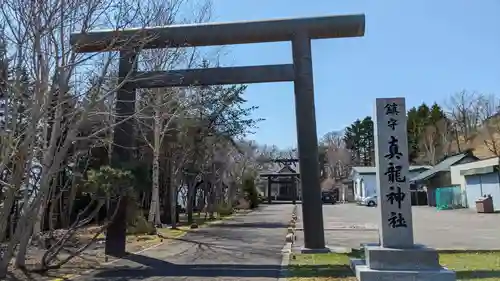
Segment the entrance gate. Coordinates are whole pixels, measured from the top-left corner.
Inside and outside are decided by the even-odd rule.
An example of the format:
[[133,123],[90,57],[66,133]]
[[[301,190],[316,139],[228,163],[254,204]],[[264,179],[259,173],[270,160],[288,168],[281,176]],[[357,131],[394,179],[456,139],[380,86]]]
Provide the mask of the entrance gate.
[[[141,88],[174,87],[196,85],[216,85],[294,81],[296,122],[302,192],[304,236],[304,246],[309,249],[320,250],[325,248],[318,155],[318,143],[316,127],[311,49],[311,40],[320,39],[364,36],[365,27],[365,15],[344,15],[308,18],[284,19],[261,21],[180,25],[113,31],[98,31],[71,35],[70,40],[75,52],[84,53],[120,50],[119,73],[119,82],[125,84],[118,90],[116,108],[117,124],[114,135],[113,162],[128,161],[131,157],[131,152],[126,148],[133,147],[133,121],[131,117],[135,110],[135,89]],[[258,66],[194,69],[176,71],[138,72],[135,63],[139,49],[208,46],[270,42],[291,41],[292,45],[293,64]],[[117,216],[108,229],[106,237],[106,255],[121,256],[125,255],[126,200],[121,200]]]

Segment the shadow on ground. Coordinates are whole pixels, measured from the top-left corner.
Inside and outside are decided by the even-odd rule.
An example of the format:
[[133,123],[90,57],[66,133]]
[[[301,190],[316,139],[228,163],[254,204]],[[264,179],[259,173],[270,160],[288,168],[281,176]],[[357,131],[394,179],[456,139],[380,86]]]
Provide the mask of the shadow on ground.
[[287,228],[288,226],[287,224],[283,223],[270,223],[261,222],[257,223],[237,223],[223,224],[225,223],[219,224],[215,224],[210,227],[229,228],[270,228],[268,229],[275,228]]
[[343,278],[355,276],[349,266],[345,265],[299,265],[301,266],[295,265],[291,265],[287,268],[287,272],[286,276],[291,278],[292,277],[304,278],[305,277],[330,277]]
[[143,278],[167,276],[172,277],[242,277],[253,278],[260,277],[275,278],[279,277],[281,267],[278,265],[274,266],[268,265],[255,265],[233,264],[175,264],[141,255],[129,255],[126,259],[142,265],[144,268],[137,268],[119,267],[107,270],[103,270],[93,275],[94,278],[110,280],[110,279],[123,278],[138,279]]
[[130,278],[122,280],[149,278],[154,277],[198,277],[202,278],[221,277],[248,278],[278,278],[281,272],[286,272],[286,277],[329,277],[333,276],[340,277],[349,277],[353,276],[351,269],[345,265],[311,265],[291,266],[284,268],[278,265],[238,264],[176,264],[141,255],[130,255],[126,259],[142,265],[142,268],[119,267],[107,270],[101,270],[92,277],[104,280],[121,280],[124,278]]
[[500,270],[482,270],[470,271],[467,270],[463,271],[456,271],[457,279],[464,280],[489,279],[487,278],[499,278],[500,276]]

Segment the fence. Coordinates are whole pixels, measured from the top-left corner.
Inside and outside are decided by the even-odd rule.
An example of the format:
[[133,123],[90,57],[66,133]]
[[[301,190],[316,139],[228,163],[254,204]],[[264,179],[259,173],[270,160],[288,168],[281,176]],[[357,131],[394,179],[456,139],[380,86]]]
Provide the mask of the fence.
[[436,208],[439,210],[445,210],[462,208],[466,207],[465,201],[463,197],[462,191],[460,186],[453,186],[449,187],[445,187],[437,188],[435,192],[436,194]]

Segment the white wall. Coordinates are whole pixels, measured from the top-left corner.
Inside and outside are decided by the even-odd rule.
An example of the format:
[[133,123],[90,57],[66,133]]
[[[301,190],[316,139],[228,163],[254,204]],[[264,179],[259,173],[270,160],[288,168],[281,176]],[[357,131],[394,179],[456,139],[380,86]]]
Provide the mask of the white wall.
[[353,178],[354,180],[355,188],[354,193],[355,191],[355,200],[361,200],[362,198],[376,194],[376,175],[374,174],[355,174]]
[[[355,191],[355,200],[359,200],[366,197],[376,195],[377,193],[377,187],[376,174],[359,174],[355,173],[353,177],[355,186],[354,193]],[[416,171],[410,171],[409,176],[409,180],[422,172]],[[359,189],[359,183],[362,179],[363,184]]]
[[366,197],[373,196],[377,194],[377,184],[376,175],[374,174],[366,174],[368,175],[364,175],[364,183],[365,181],[364,190],[364,197]]
[[499,164],[499,160],[498,156],[493,158],[467,163],[453,166],[450,167],[451,180],[452,185],[460,185],[463,192],[465,189],[466,184],[464,176],[460,174],[461,171],[476,168],[481,168],[493,166]]

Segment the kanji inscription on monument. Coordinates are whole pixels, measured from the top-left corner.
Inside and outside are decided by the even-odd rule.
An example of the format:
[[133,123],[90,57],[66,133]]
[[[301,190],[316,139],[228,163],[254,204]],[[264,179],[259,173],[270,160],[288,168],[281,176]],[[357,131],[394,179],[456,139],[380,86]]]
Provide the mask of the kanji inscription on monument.
[[379,226],[381,246],[389,248],[410,248],[414,246],[413,235],[411,205],[411,199],[409,185],[409,177],[408,173],[409,169],[408,152],[406,107],[404,98],[381,98],[376,100],[375,117],[375,155],[377,170],[377,183],[378,205],[380,213],[380,219]]

